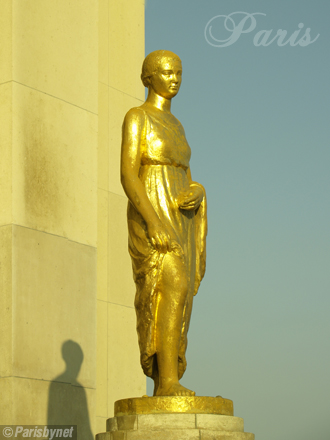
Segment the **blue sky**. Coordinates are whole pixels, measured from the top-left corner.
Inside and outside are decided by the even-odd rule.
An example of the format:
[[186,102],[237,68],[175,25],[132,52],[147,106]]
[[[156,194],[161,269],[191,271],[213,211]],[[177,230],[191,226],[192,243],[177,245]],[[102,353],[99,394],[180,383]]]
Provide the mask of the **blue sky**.
[[[330,150],[329,146],[330,132],[330,56],[330,4],[328,0],[252,1],[231,0],[175,1],[148,0],[146,7],[146,53],[159,49],[170,49],[181,57],[183,64],[183,82],[180,92],[172,104],[172,112],[183,124],[192,152],[191,166],[193,179],[205,185],[208,198],[209,226],[206,275],[195,301],[189,337],[187,371],[181,382],[199,395],[221,395],[234,401],[235,415],[245,418],[245,431],[256,433],[256,440],[329,440],[330,350],[330,278],[329,274],[330,250]],[[215,16],[228,15],[234,12],[262,13],[267,15],[255,15],[255,29],[240,36],[236,42],[226,47],[214,47],[207,42],[204,35],[206,25]],[[314,43],[304,46],[278,45],[276,40],[268,46],[255,46],[255,35],[262,30],[273,30],[271,37],[280,29],[287,30],[287,39],[296,31],[303,22],[297,43],[309,27]],[[224,20],[219,17],[212,21],[211,35],[218,40],[228,39],[232,33],[224,28]],[[231,17],[237,27],[245,14],[237,14]],[[248,18],[244,30],[251,26]],[[228,20],[227,28],[234,25]]]

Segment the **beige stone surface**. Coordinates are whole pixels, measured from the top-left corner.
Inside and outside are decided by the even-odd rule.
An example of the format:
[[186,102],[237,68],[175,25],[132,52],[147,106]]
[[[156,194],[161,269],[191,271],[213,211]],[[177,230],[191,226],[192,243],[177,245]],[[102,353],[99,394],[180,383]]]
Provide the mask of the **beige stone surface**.
[[13,0],[1,0],[0,11],[0,42],[1,40],[0,49],[0,85],[8,81],[12,81],[12,18],[12,14]]
[[243,418],[222,415],[206,414],[137,414],[139,415],[122,416],[110,418],[107,420],[106,429],[108,431],[127,430],[158,430],[166,428],[173,429],[201,429],[221,431],[244,432],[244,422]]
[[111,417],[113,418],[109,418],[106,423],[106,431],[110,431],[111,432],[116,431],[118,430],[118,426],[117,421],[118,417]]
[[15,10],[14,25],[14,52],[13,61],[15,81],[58,98],[93,113],[97,114],[98,48],[98,0],[80,0],[78,8],[77,3],[64,0],[51,1],[46,0],[23,0]]
[[98,188],[98,216],[97,229],[98,233],[97,244],[97,251],[98,255],[97,264],[97,271],[98,275],[97,280],[97,296],[98,300],[107,301],[108,297],[108,278],[109,256],[109,239],[108,235],[109,221],[109,192]]
[[[126,217],[127,201],[120,183],[120,167],[121,129],[124,116],[131,107],[143,104],[144,88],[139,78],[144,57],[144,0],[125,0],[118,2],[106,0],[99,0],[98,21],[99,32],[98,101],[98,223],[97,237],[98,257],[98,297],[100,308],[104,307],[101,303],[107,303],[108,311],[107,321],[108,329],[107,379],[108,383],[106,388],[107,400],[103,390],[97,394],[101,400],[97,407],[97,416],[102,417],[107,410],[107,417],[113,415],[114,401],[125,396],[140,396],[146,393],[146,380],[140,366],[137,340],[134,304],[135,288],[132,276],[131,262],[128,253],[128,242]],[[102,324],[99,325],[98,340],[103,347],[104,343],[102,334],[105,320],[102,310]],[[98,376],[102,385],[106,377],[104,367],[98,367]],[[98,351],[98,364],[104,362],[104,352]],[[122,440],[123,433],[117,432],[115,440]]]
[[0,377],[0,387],[1,391],[0,406],[0,425],[12,424],[14,423],[13,416],[13,411],[12,398],[13,392],[12,388],[14,379],[11,377]]
[[127,437],[125,437],[125,432],[121,431],[119,431],[111,433],[111,440],[127,440]]
[[98,80],[105,85],[108,85],[109,65],[109,4],[109,0],[99,0],[98,5],[99,39],[98,49],[99,51]]
[[[0,225],[6,225],[11,223],[12,219],[12,82],[8,82],[0,86],[0,149],[1,152],[0,163]],[[0,60],[0,67],[2,63]]]
[[109,72],[109,80],[108,84],[115,89],[120,90],[134,97],[144,99],[144,89],[141,84],[140,78],[141,68],[144,57],[144,0],[121,0],[120,2],[114,1],[109,1],[109,61],[110,65]]
[[111,418],[113,414],[113,405],[116,400],[132,396],[132,389],[138,395],[142,396],[145,392],[146,384],[146,380],[139,363],[139,353],[136,330],[136,318],[134,308],[108,303],[108,394],[109,398],[108,405],[108,409]]
[[62,343],[68,340],[72,340],[80,345],[84,355],[79,378],[80,383],[85,387],[95,388],[95,360],[96,294],[96,252],[95,248],[75,243],[63,238],[13,225],[13,301],[14,305],[13,338],[13,372],[15,376],[29,377],[44,380],[52,380],[64,370],[65,365],[61,353]]
[[117,431],[112,433],[108,432],[101,433],[96,436],[96,440],[126,440],[125,432],[121,431]]
[[[104,433],[106,429],[106,423],[107,419],[105,417],[97,416],[96,417],[95,428],[95,432],[98,433]],[[98,398],[95,399],[98,400]]]
[[49,387],[48,403],[48,408],[49,410],[47,420],[49,424],[76,424],[78,428],[78,440],[92,440],[96,432],[95,429],[95,389],[84,388],[79,386],[74,386],[69,384],[57,383],[51,383]]
[[[149,414],[147,415],[138,415],[138,426],[139,430],[150,430],[173,429],[195,429],[196,425],[195,414]],[[121,419],[118,417],[118,421]]]
[[191,429],[177,429],[173,430],[163,429],[165,430],[141,431],[126,431],[126,440],[200,440],[200,435],[199,430]]
[[[188,439],[209,440],[254,440],[254,434],[248,433],[244,433],[244,423],[243,419],[237,417],[211,414],[190,414],[179,413],[175,414],[141,414],[126,416],[119,416],[111,418],[107,420],[107,435],[112,434],[107,439],[114,440],[118,437],[127,440],[184,440]],[[98,437],[98,440],[105,440],[105,437]]]
[[134,430],[138,429],[138,422],[140,422],[140,420],[137,416],[131,415],[133,416],[128,416],[118,417],[117,420],[117,429],[122,431],[127,430]]
[[[95,438],[97,440],[113,440],[113,435],[109,432],[100,432],[102,433],[98,433]],[[123,438],[124,440],[124,437]]]
[[[120,176],[120,161],[121,147],[122,125],[125,115],[130,108],[139,106],[144,102],[144,98],[137,99],[129,95],[118,90],[116,90],[110,87],[109,90],[109,148],[108,152],[109,168],[109,186],[108,190],[119,195],[125,195],[121,185]],[[140,61],[141,66],[137,76],[140,82],[140,74],[143,58]]]
[[137,431],[136,430],[130,431],[125,431],[107,432],[96,435],[96,440],[254,440],[255,438],[254,434],[249,433],[221,432],[207,431],[195,429],[178,429],[168,430],[163,430]]
[[[11,398],[6,404],[11,407],[13,418],[13,423],[25,425],[64,424],[77,424],[79,432],[85,432],[78,440],[91,440],[91,437],[86,435],[88,431],[89,424],[94,434],[95,432],[94,420],[93,414],[95,410],[95,389],[85,389],[79,386],[73,386],[69,384],[13,377],[7,380],[11,387]],[[6,424],[11,423],[6,420],[2,413],[1,418],[1,423]],[[26,402],[30,402],[29,406]]]
[[12,225],[0,227],[0,298],[1,322],[0,326],[1,330],[0,345],[1,360],[0,365],[0,377],[12,376],[12,345],[13,340],[12,335],[12,257]]
[[227,431],[231,431],[244,432],[244,419],[237,417],[231,417],[219,415],[207,414],[196,414],[196,428],[206,429],[211,430]]
[[103,426],[102,430],[96,432],[101,432],[105,430],[106,422],[108,414],[108,392],[107,388],[108,378],[108,330],[107,332],[108,321],[107,317],[108,313],[108,306],[106,302],[98,300],[97,303],[97,354],[96,377],[97,399],[96,411],[98,416],[103,418]]
[[[109,222],[108,231],[108,301],[118,304],[124,305],[130,308],[134,308],[135,287],[132,270],[131,261],[128,251],[127,211],[127,198],[109,192],[108,213]],[[136,337],[132,333],[132,338],[137,341]],[[135,326],[133,331],[136,333]]]
[[[127,248],[126,203],[119,179],[121,124],[128,109],[143,102],[144,90],[139,78],[144,52],[144,1],[81,0],[77,2],[42,0],[2,0],[0,10],[0,146],[1,150],[0,173],[0,262],[1,308],[5,310],[1,322],[2,337],[0,349],[4,348],[5,353],[1,355],[0,374],[16,376],[0,379],[1,395],[0,414],[12,423],[46,423],[50,383],[54,390],[53,397],[59,418],[78,410],[77,419],[86,420],[81,390],[85,387],[89,417],[94,430],[104,430],[106,418],[113,414],[113,401],[119,398],[145,394],[145,378],[140,367],[133,304],[135,290]],[[85,355],[79,375],[67,372],[61,353],[62,344],[68,340],[76,341]],[[98,289],[97,362],[96,357],[96,285]],[[116,246],[120,237],[124,240],[117,253]],[[99,263],[96,268],[96,248],[98,244]],[[117,432],[115,440],[121,440],[124,434]],[[119,219],[115,218],[117,208]]]
[[[109,87],[101,82],[99,84],[99,106],[98,129],[98,188],[109,191],[109,122]],[[120,144],[116,146],[120,150]]]
[[13,90],[14,121],[13,130],[13,219],[14,223],[65,237],[81,243],[96,246],[97,220],[97,116],[60,100],[15,83]]
[[254,440],[255,438],[254,434],[250,433],[238,432],[218,432],[214,431],[200,430],[201,434],[200,440]]

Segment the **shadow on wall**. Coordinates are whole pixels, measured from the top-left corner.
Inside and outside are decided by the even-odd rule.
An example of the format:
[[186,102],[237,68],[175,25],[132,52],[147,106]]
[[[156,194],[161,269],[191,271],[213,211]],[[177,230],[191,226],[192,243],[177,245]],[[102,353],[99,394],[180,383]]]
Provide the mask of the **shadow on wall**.
[[49,388],[47,422],[48,425],[77,425],[78,440],[93,440],[93,435],[91,429],[88,410],[86,394],[84,389],[77,379],[84,357],[83,352],[79,344],[71,340],[68,340],[62,344],[62,356],[66,364],[66,368],[64,372],[55,378],[51,383]]

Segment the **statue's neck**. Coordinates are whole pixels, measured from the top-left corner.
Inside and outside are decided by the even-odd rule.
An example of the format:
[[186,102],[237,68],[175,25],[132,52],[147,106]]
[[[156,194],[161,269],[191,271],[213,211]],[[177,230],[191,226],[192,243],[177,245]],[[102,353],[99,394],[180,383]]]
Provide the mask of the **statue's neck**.
[[153,89],[149,89],[148,96],[146,100],[147,103],[159,109],[159,110],[171,113],[171,100],[163,97],[155,93]]

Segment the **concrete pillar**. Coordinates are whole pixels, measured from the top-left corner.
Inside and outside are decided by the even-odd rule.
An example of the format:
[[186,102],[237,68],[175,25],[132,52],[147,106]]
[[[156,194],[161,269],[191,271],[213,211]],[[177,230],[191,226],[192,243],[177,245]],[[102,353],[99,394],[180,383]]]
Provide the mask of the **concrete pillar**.
[[133,0],[117,2],[113,0],[2,0],[0,8],[0,151],[0,333],[0,424],[78,424],[81,439],[90,439],[94,433],[104,429],[103,419],[113,415],[112,403],[115,399],[144,394],[145,382],[139,366],[133,305],[134,291],[126,243],[125,200],[118,179],[121,120],[127,109],[142,100],[143,90],[137,83],[144,50],[144,4]]
[[114,400],[146,394],[146,380],[139,363],[139,354],[136,330],[136,319],[134,307],[135,286],[133,282],[131,264],[128,252],[127,225],[126,218],[127,200],[120,183],[120,161],[121,127],[126,112],[132,107],[141,105],[144,100],[144,88],[140,79],[141,68],[144,57],[144,0],[100,0],[99,5],[99,140],[98,161],[98,261],[97,328],[98,341],[97,364],[97,432],[105,432],[106,420],[114,414]]

